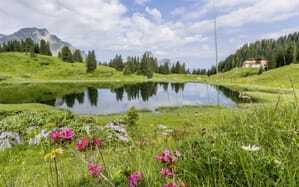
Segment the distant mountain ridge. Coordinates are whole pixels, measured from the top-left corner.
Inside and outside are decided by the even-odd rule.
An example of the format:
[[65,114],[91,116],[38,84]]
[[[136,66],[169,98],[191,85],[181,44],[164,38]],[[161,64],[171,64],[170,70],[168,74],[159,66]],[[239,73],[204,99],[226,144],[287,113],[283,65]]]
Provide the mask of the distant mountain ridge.
[[33,27],[31,28],[23,28],[12,34],[8,35],[6,35],[0,34],[0,44],[3,43],[13,40],[25,40],[26,38],[30,38],[36,43],[38,43],[43,39],[49,42],[50,44],[50,48],[53,54],[56,55],[57,55],[60,50],[63,46],[65,46],[69,47],[72,51],[76,49],[69,43],[62,40],[58,37],[55,35],[50,33],[47,29],[43,28],[39,28]]

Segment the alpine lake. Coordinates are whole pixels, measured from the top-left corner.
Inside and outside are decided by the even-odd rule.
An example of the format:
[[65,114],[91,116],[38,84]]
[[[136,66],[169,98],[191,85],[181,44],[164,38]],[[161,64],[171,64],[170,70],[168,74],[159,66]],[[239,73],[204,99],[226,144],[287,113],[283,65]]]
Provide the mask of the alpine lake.
[[[0,96],[0,104],[6,104],[40,103],[54,106],[61,109],[65,109],[77,114],[88,115],[102,115],[120,113],[126,112],[129,108],[134,107],[139,110],[154,111],[159,108],[164,107],[197,106],[209,106],[218,105],[228,107],[232,107],[239,103],[250,102],[248,99],[241,98],[239,92],[230,89],[222,86],[218,86],[202,83],[179,83],[157,82],[144,82],[146,83],[123,84],[119,86],[115,87],[104,85],[99,86],[95,85],[82,87],[73,91],[72,90],[76,85],[69,85],[65,92],[55,92],[59,86],[61,88],[66,87],[63,84],[38,88],[38,94],[36,94],[36,86],[28,85],[23,85],[21,90],[10,88],[9,91],[1,89]],[[34,93],[35,95],[27,94],[30,92]]]

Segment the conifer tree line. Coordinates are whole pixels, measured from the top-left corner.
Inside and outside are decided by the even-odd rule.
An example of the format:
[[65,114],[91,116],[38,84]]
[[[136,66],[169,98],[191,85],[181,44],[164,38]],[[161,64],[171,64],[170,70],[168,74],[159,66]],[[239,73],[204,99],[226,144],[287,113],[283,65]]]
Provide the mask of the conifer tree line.
[[152,78],[154,73],[168,74],[172,73],[181,74],[185,74],[190,72],[186,68],[185,62],[184,64],[180,63],[179,61],[172,65],[168,62],[159,65],[158,62],[157,58],[153,56],[154,55],[150,52],[145,52],[141,57],[137,56],[128,56],[125,62],[125,59],[124,61],[121,55],[117,55],[107,64],[101,64],[118,69],[116,70],[121,71],[126,75],[134,74],[143,75],[149,78]]
[[[223,61],[218,64],[218,72],[225,72],[230,70],[236,67],[241,67],[244,61],[251,58],[268,60],[269,64],[268,65],[268,69],[272,69],[276,68],[293,63],[299,63],[299,32],[295,32],[297,33],[290,34],[279,38],[275,40],[273,39],[266,39],[249,44],[245,45],[238,50],[237,50],[235,54],[229,56]],[[209,75],[216,73],[216,67],[214,66],[205,73]]]
[[[13,40],[0,44],[0,52],[22,52],[29,53],[31,57],[35,57],[37,53],[38,54],[43,55],[52,56],[52,53],[50,47],[50,43],[42,39],[39,43],[35,43],[31,38],[27,38],[24,40]],[[58,53],[58,57],[64,61],[69,63],[76,62],[83,62],[83,58],[80,50],[76,50],[72,53],[68,46],[64,46]],[[86,70],[87,72],[91,72],[95,70],[97,66],[96,56],[94,51],[89,51],[86,60],[85,59],[86,65]]]
[[83,58],[81,54],[81,51],[77,49],[73,52],[72,52],[70,48],[66,46],[64,46],[58,53],[58,58],[59,58],[65,62],[73,63],[74,62],[83,62]]
[[43,55],[52,56],[52,53],[50,47],[50,43],[42,39],[39,43],[35,43],[31,38],[28,38],[24,40],[14,40],[6,42],[2,44],[0,44],[0,52],[22,52],[29,53],[32,55],[30,56],[35,56],[35,54],[39,54]]
[[73,53],[70,48],[66,46],[64,46],[58,53],[58,59],[59,57],[62,61],[70,63],[76,62],[85,62],[86,70],[87,73],[90,73],[97,69],[97,61],[96,57],[95,52],[94,50],[90,51],[89,50],[86,58],[85,61],[84,61],[80,50],[76,49]]

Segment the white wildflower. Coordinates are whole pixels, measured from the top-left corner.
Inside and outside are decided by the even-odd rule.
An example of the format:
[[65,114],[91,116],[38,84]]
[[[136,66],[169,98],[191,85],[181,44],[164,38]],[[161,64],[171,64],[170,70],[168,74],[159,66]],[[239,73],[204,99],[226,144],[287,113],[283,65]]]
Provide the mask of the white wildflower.
[[247,146],[241,146],[242,149],[246,151],[252,152],[259,151],[261,148],[259,146],[255,145],[249,145]]
[[274,163],[278,166],[282,164],[282,162],[276,159],[275,158]]

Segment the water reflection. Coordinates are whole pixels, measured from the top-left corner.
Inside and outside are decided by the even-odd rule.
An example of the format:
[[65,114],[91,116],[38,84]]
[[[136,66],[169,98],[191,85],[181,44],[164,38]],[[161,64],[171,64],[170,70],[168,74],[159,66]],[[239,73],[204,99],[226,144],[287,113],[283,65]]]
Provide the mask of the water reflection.
[[75,93],[63,96],[62,98],[57,98],[55,102],[54,101],[56,107],[68,109],[76,113],[85,114],[104,114],[126,112],[132,105],[139,109],[146,109],[153,110],[159,107],[166,106],[198,105],[216,105],[218,104],[226,106],[231,106],[240,101],[239,97],[239,93],[226,88],[217,86],[217,87],[205,84],[191,83],[184,84],[182,83],[162,83],[146,82],[148,83],[131,84],[116,88],[98,88],[88,87],[83,93]]

